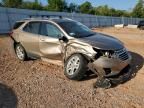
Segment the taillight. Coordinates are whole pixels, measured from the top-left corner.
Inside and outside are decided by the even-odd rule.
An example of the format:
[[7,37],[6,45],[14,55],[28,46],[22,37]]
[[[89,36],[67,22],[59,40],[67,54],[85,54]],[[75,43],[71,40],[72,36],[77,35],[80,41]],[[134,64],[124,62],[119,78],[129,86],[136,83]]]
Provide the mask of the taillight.
[[12,30],[9,34],[9,36],[11,36],[12,38],[13,32]]

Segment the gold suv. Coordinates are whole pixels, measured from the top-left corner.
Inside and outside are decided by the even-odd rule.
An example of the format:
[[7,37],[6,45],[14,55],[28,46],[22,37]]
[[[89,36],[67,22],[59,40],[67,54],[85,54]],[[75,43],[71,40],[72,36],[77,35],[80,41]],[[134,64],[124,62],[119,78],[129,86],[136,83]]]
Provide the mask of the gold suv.
[[[127,68],[128,68],[131,60],[131,56],[124,46],[122,42],[115,38],[104,34],[98,33],[93,32],[93,31],[84,25],[79,22],[75,21],[71,19],[59,17],[51,17],[47,18],[30,18],[19,21],[15,23],[11,36],[14,41],[14,47],[17,57],[21,60],[25,60],[28,58],[35,58],[33,59],[42,58],[47,58],[53,60],[60,60],[64,62],[64,74],[70,79],[75,80],[79,80],[83,78],[87,72],[91,71],[97,74],[99,78],[99,80],[97,85],[101,86],[100,82],[102,82],[104,86],[107,85],[107,87],[111,86],[111,81],[113,81],[112,77],[117,76],[121,76],[121,72]],[[128,73],[130,71],[126,72],[124,73]]]

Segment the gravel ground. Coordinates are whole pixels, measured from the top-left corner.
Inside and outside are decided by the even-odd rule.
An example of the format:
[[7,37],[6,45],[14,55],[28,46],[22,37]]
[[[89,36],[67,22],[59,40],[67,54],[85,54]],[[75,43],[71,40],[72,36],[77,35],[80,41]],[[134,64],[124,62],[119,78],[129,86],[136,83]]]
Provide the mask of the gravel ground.
[[125,83],[109,89],[102,89],[100,88],[94,89],[92,84],[96,81],[96,77],[94,76],[86,78],[82,81],[72,81],[67,79],[63,74],[63,68],[55,65],[49,64],[40,60],[31,60],[23,62],[19,61],[15,56],[14,52],[12,48],[11,39],[7,37],[5,38],[0,38],[0,108],[15,108],[16,106],[19,108],[80,108],[78,107],[87,108],[144,108],[144,66],[143,68],[144,61],[143,56],[144,58],[144,31],[141,31],[133,29],[121,29],[108,28],[104,29],[95,29],[95,31],[113,35],[123,41],[128,49],[131,51],[133,57],[132,64],[132,68],[136,75],[131,79]]

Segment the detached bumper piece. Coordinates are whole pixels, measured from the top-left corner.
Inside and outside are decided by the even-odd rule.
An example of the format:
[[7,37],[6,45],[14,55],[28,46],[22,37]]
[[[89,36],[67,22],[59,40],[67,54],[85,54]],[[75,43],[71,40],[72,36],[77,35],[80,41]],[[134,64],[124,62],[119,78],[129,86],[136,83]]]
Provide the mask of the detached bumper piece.
[[129,65],[123,69],[118,75],[111,77],[107,78],[111,81],[111,83],[115,85],[115,84],[118,85],[116,84],[121,84],[127,81],[131,78],[132,74],[132,71],[130,65]]
[[102,78],[98,79],[94,85],[94,88],[103,88],[107,89],[111,87],[112,85],[111,86],[111,81],[109,79],[105,78]]
[[95,89],[96,88],[98,87],[107,89],[111,87],[116,85],[121,84],[127,81],[131,78],[132,73],[130,65],[129,65],[125,67],[119,74],[109,77],[98,78],[98,79],[94,85]]

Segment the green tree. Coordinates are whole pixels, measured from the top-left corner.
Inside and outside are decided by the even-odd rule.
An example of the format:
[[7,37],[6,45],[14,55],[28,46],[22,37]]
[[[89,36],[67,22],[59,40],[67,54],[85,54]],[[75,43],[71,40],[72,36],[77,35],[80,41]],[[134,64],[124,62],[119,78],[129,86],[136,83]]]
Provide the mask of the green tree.
[[74,12],[76,9],[77,5],[73,3],[70,3],[69,8],[68,6],[69,11],[68,9],[69,12]]
[[68,9],[68,5],[66,1],[64,0],[62,4],[63,6],[62,7],[62,11],[66,11],[66,13]]
[[140,18],[144,17],[144,13],[143,0],[139,0],[135,7],[134,8],[132,14],[133,17],[137,17]]
[[33,9],[38,10],[42,10],[43,9],[43,5],[42,7],[41,3],[38,2],[38,0],[35,0],[35,2],[33,4]]
[[95,8],[94,7],[95,13],[95,15],[108,16],[112,16],[119,17],[123,16],[126,17],[130,17],[130,13],[124,10],[117,10],[113,8],[111,8],[106,5],[102,6],[99,6]]
[[102,6],[98,6],[95,10],[95,14],[98,15],[107,16],[111,16],[110,10],[108,6],[106,5]]
[[126,17],[130,17],[131,16],[130,13],[124,10],[116,10],[115,16],[119,17],[123,17],[121,16]]
[[90,2],[87,1],[85,2],[84,3],[80,5],[80,12],[87,14],[90,14],[93,8]]
[[43,10],[43,6],[41,5],[42,4],[37,1],[39,0],[35,0],[35,2],[26,1],[24,2],[23,3],[21,7],[21,8],[26,9],[40,10]]
[[112,8],[108,11],[110,11],[110,16],[118,16],[116,14],[117,10],[113,8]]
[[3,6],[1,2],[0,5],[1,6]]
[[23,0],[2,0],[2,5],[6,7],[17,8],[21,6],[23,2]]
[[48,0],[48,3],[47,10],[52,11],[61,11],[65,10],[67,3],[66,4],[65,0]]
[[70,12],[79,12],[79,5],[78,5],[74,3],[70,3],[68,7],[67,5],[67,11]]

